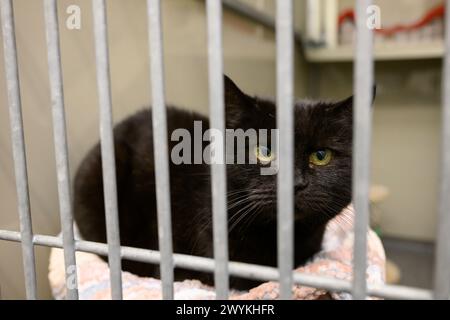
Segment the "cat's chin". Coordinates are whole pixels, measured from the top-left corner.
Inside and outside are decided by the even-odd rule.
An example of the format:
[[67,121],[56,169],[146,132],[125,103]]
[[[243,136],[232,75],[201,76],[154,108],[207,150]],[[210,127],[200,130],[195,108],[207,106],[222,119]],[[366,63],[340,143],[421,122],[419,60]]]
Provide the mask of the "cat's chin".
[[334,214],[327,213],[310,210],[306,210],[303,208],[295,208],[294,219],[295,222],[304,222],[308,224],[316,224],[320,225],[324,223],[326,223],[339,213],[338,211]]
[[305,220],[309,217],[313,215],[311,214],[300,213],[296,211],[294,215],[294,218],[295,222],[300,222]]
[[315,210],[308,205],[308,201],[304,199],[301,200],[297,198],[294,207],[294,219],[297,220],[302,220],[312,216],[316,214]]

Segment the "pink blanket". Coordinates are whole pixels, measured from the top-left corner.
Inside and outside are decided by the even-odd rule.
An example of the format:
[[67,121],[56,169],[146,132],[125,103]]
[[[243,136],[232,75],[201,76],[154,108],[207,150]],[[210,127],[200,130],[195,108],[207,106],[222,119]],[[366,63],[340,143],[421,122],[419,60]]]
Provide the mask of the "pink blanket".
[[[353,231],[354,210],[350,205],[338,216],[329,222],[323,239],[322,250],[305,265],[295,270],[303,273],[333,277],[339,279],[352,281]],[[80,252],[76,252],[79,295],[80,299],[110,299],[109,266],[95,254]],[[122,272],[123,288],[123,299],[161,299],[161,283],[159,279],[139,277],[128,272]],[[372,284],[383,284],[385,277],[385,256],[383,247],[379,238],[371,229],[368,233],[368,256],[367,281]],[[62,249],[52,248],[50,257],[49,270],[49,279],[53,294],[55,299],[63,299],[65,295],[65,281],[64,258]],[[214,288],[204,285],[197,280],[187,280],[180,282],[175,282],[174,287],[175,299],[215,299]],[[274,282],[267,282],[247,292],[232,292],[229,298],[246,300],[253,299],[278,299],[278,284]],[[350,299],[352,295],[342,292],[326,292],[326,290],[311,288],[299,285],[295,285],[293,289],[294,298],[301,300],[328,297],[335,299]]]

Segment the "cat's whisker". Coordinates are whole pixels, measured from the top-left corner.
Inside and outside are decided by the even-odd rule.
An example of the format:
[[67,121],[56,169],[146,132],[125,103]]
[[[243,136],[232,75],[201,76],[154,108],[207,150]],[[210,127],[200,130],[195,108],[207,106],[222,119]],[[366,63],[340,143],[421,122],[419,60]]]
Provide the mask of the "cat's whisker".
[[251,203],[250,199],[246,198],[244,199],[243,199],[235,203],[228,208],[228,210],[231,210],[239,206],[246,205],[247,203]]
[[236,212],[229,218],[228,223],[232,222],[234,219],[238,218],[240,213],[245,210],[249,207],[253,205],[254,203],[252,202],[250,202],[246,204]]
[[[348,222],[344,220],[340,220],[339,218],[334,220],[336,222],[335,224],[331,224],[331,226],[334,226],[338,228],[342,231],[344,232],[348,229],[344,228],[343,224],[348,224]],[[324,213],[331,219],[335,218],[334,215],[327,212]],[[327,224],[327,227],[330,227],[330,224]]]
[[249,227],[251,224],[262,211],[264,207],[264,205],[263,203],[259,203],[259,204],[255,210],[249,216],[246,223],[242,225],[242,226],[241,230],[245,225],[245,227]]
[[253,201],[251,201],[240,209],[235,213],[234,213],[232,217],[230,217],[229,222],[230,224],[234,219],[234,223],[242,217],[243,215],[247,214],[247,210],[254,207],[257,203]]
[[250,212],[255,209],[255,208],[257,204],[255,203],[251,203],[251,205],[249,207],[247,206],[248,209],[240,215],[234,223],[230,226],[229,233],[238,225],[240,221],[246,217],[249,213]]
[[243,192],[234,194],[230,195],[227,195],[227,200],[232,201],[234,199],[236,199],[243,196],[248,196],[248,193],[246,192]]
[[251,200],[246,194],[245,196],[239,199],[235,200],[235,202],[230,204],[229,203],[228,210],[230,210],[240,205],[242,205],[246,203],[246,202],[250,202]]
[[[352,222],[350,218],[348,217],[348,213],[345,211],[340,211],[342,212],[336,215],[333,208],[332,208],[328,202],[323,202],[322,204],[323,208],[320,211],[328,217],[331,218],[335,218],[336,226],[338,226],[343,231],[345,231],[349,228],[345,229],[342,224],[348,225],[347,226],[352,226]],[[332,204],[339,206],[343,206],[341,204],[336,201],[332,201]]]
[[237,189],[231,190],[227,192],[227,195],[232,195],[238,193],[240,193],[248,191],[248,189],[247,188],[243,188],[241,189]]

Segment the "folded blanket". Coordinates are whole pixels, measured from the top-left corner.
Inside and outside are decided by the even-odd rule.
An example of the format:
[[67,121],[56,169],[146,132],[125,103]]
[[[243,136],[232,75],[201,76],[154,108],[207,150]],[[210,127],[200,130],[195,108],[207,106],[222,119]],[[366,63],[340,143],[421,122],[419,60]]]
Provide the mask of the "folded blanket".
[[[322,250],[318,253],[306,264],[295,270],[303,273],[326,276],[344,280],[352,281],[353,233],[354,209],[350,206],[345,209],[335,218],[328,223],[323,239]],[[80,252],[76,252],[79,295],[80,299],[110,299],[110,285],[108,264],[95,254]],[[122,272],[123,290],[123,299],[161,299],[161,281],[153,278],[139,277],[128,272]],[[373,231],[369,229],[367,250],[368,266],[366,273],[367,281],[372,284],[382,284],[385,280],[385,255],[383,247],[379,238]],[[65,299],[65,280],[64,257],[62,249],[52,248],[50,257],[49,270],[49,279],[54,299]],[[204,285],[200,281],[193,279],[174,283],[174,299],[215,299],[214,288]],[[279,297],[278,282],[267,282],[247,292],[231,292],[230,299],[250,300],[257,299],[275,299]],[[330,297],[334,299],[351,299],[351,294],[342,292],[329,292],[325,290],[296,285],[293,288],[294,299],[303,300],[319,299],[325,297]]]

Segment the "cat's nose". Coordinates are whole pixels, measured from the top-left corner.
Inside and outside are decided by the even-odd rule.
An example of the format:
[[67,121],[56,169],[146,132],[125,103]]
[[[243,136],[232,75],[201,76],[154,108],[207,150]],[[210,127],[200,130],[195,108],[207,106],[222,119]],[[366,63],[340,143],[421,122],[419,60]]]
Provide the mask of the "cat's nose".
[[303,177],[297,177],[295,180],[295,192],[298,192],[303,190],[307,187],[309,183],[308,180]]

